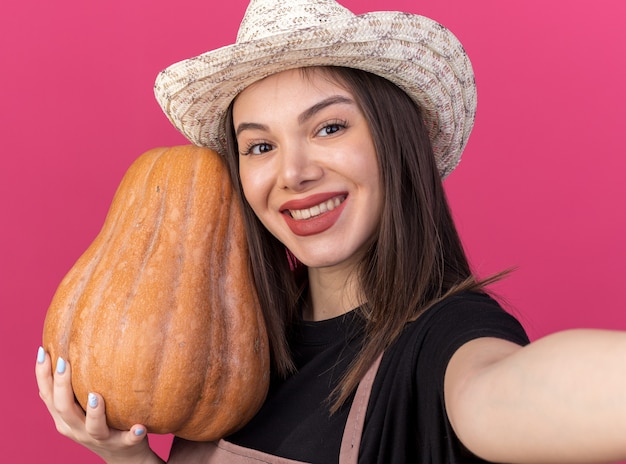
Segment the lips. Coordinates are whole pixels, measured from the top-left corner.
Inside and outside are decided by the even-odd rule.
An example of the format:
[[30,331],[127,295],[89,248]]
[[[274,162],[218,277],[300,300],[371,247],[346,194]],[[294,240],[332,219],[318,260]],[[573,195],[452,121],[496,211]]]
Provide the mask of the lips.
[[286,222],[293,233],[300,236],[307,236],[317,234],[325,231],[334,225],[339,218],[346,204],[347,194],[343,192],[327,193],[313,195],[301,200],[293,200],[286,203],[281,207],[281,211]]
[[309,208],[303,209],[293,209],[289,210],[292,217],[297,220],[305,220],[333,210],[341,204],[345,200],[345,196],[339,196],[331,199]]

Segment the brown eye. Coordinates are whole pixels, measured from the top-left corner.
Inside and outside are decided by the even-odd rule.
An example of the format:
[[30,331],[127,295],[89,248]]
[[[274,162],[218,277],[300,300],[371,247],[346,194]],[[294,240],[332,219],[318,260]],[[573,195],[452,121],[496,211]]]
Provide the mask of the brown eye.
[[325,137],[339,132],[347,127],[347,124],[343,122],[337,121],[338,122],[333,122],[325,125],[317,132],[317,136]]
[[253,143],[248,145],[246,149],[242,154],[245,155],[261,155],[270,151],[274,148],[270,143]]

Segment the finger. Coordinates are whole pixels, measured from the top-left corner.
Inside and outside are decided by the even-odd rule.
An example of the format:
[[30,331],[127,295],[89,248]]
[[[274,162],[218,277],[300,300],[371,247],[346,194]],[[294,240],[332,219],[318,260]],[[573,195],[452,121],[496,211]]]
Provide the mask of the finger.
[[109,428],[106,419],[106,407],[104,398],[100,394],[94,393],[89,393],[88,397],[85,424],[85,430],[91,437],[97,440],[102,441],[109,439],[117,434],[121,434],[121,438],[124,444],[129,445],[133,445],[142,441],[147,435],[146,427],[140,424],[134,425],[129,431],[123,432]]
[[147,435],[147,429],[143,425],[137,424],[132,427],[128,433],[124,434],[123,438],[125,443],[129,445],[133,445],[138,443],[145,439]]
[[[38,348],[37,359],[35,368],[36,378],[39,390],[40,397],[46,406],[55,424],[57,431],[67,436],[72,436],[72,431],[58,410],[55,401],[58,401],[58,396],[59,392],[55,390],[55,380],[52,373],[52,361],[48,353],[41,347]],[[61,366],[66,365],[61,362]],[[80,416],[78,421],[80,424]]]
[[105,404],[102,396],[96,393],[89,393],[88,397],[85,421],[85,431],[96,440],[105,440],[109,438],[111,434],[111,431],[106,422]]
[[40,397],[48,407],[49,410],[52,405],[53,387],[52,371],[51,366],[51,361],[49,356],[42,347],[38,347],[37,359],[35,367],[35,373]]
[[70,363],[58,357],[53,377],[53,406],[65,424],[71,429],[79,429],[84,425],[85,416],[81,407],[76,403],[71,383],[71,368]]
[[[147,428],[140,424],[134,424],[129,431],[123,432],[121,437],[123,444],[130,447],[135,446],[140,446],[148,447],[149,445],[147,438]],[[141,444],[142,440],[144,442],[142,446]]]

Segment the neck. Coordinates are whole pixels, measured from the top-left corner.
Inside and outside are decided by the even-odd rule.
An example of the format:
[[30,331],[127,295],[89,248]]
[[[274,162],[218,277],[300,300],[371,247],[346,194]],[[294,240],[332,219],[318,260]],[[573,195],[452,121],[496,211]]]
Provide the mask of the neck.
[[352,267],[348,270],[333,268],[309,268],[308,272],[309,284],[309,304],[305,309],[303,316],[305,320],[318,321],[340,316],[357,307],[363,303],[363,298],[355,269]]

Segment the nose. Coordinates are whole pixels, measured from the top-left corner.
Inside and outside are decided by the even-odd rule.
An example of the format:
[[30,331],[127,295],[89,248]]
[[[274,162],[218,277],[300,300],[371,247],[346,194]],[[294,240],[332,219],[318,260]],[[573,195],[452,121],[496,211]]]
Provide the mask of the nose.
[[299,145],[284,149],[280,155],[279,172],[277,178],[277,186],[282,189],[288,190],[299,191],[305,190],[314,182],[322,178],[324,171],[311,152],[305,146]]

